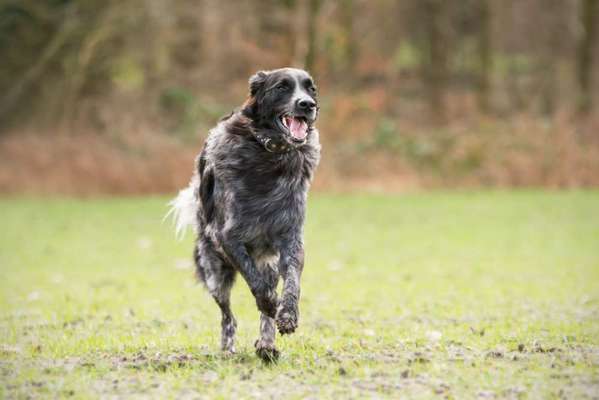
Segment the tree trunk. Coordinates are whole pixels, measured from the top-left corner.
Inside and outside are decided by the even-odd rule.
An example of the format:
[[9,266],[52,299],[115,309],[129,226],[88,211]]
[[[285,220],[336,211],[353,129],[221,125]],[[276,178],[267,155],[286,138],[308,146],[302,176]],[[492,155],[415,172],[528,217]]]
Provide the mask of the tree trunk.
[[317,42],[317,31],[316,33],[317,18],[320,8],[321,4],[321,0],[308,0],[307,43],[307,51],[305,59],[305,69],[312,72],[316,62]]
[[584,114],[588,113],[592,107],[592,77],[593,57],[592,53],[597,22],[599,24],[599,0],[581,0],[581,7],[580,16],[582,31],[578,49],[578,75],[577,77],[579,89],[578,111]]
[[544,35],[541,36],[542,42],[540,45],[540,73],[538,74],[541,81],[541,98],[540,111],[545,116],[550,116],[554,114],[559,105],[559,99],[558,95],[559,85],[559,62],[561,58],[562,40],[564,34],[563,17],[565,14],[564,4],[563,0],[545,0],[540,21],[541,25],[546,27]]
[[344,53],[344,63],[343,67],[345,71],[344,72],[349,74],[353,74],[357,55],[356,41],[354,35],[354,0],[344,0],[340,3],[341,11],[341,19],[344,36],[344,42],[345,46]]
[[293,66],[296,62],[296,56],[298,44],[298,31],[301,27],[298,24],[295,17],[300,11],[296,0],[286,0],[281,2],[284,8],[286,17],[284,27],[284,34],[283,49],[281,53],[284,65]]
[[422,4],[426,15],[429,17],[425,19],[425,37],[427,54],[425,68],[425,83],[430,111],[433,117],[439,122],[444,122],[446,116],[445,95],[447,76],[447,49],[446,24],[443,0],[422,0]]
[[479,18],[480,28],[478,40],[479,75],[478,94],[478,101],[479,109],[484,113],[489,113],[491,108],[490,100],[491,90],[492,60],[492,16],[490,8],[490,0],[479,0]]

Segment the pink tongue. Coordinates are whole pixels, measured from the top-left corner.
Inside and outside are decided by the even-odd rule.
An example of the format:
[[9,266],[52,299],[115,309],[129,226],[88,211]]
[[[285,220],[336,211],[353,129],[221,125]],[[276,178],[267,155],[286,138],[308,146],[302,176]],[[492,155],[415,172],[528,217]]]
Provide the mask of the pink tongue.
[[305,121],[295,118],[291,118],[291,122],[289,125],[289,129],[291,133],[295,138],[299,139],[303,139],[306,137],[307,133],[307,125]]

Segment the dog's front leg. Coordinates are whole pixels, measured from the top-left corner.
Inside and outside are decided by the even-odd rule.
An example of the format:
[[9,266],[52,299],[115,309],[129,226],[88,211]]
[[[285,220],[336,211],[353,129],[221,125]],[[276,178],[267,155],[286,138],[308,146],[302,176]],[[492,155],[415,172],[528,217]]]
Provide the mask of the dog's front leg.
[[221,238],[222,247],[228,258],[237,268],[247,283],[256,300],[257,307],[263,313],[272,318],[276,316],[277,302],[276,283],[273,287],[268,277],[263,276],[257,268],[253,260],[248,253],[246,248],[242,242],[236,239],[233,235],[225,234]]
[[299,314],[300,278],[304,263],[304,253],[302,244],[298,244],[295,246],[290,246],[287,251],[283,252],[284,257],[281,257],[281,262],[279,268],[281,274],[283,278],[283,289],[276,316],[276,322],[278,329],[281,334],[289,334],[294,332],[298,325]]
[[272,362],[277,360],[279,356],[279,352],[275,345],[275,336],[276,332],[274,319],[269,317],[264,314],[261,314],[260,319],[260,338],[255,343],[256,353],[264,362]]

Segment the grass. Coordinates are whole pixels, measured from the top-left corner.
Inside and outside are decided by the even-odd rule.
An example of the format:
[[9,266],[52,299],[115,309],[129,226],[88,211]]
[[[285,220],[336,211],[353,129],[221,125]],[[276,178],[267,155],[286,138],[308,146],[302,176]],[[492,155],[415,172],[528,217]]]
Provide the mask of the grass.
[[239,324],[238,354],[227,359],[219,353],[219,314],[211,298],[194,282],[191,261],[192,235],[177,243],[168,224],[161,224],[166,198],[77,200],[5,198],[0,201],[2,228],[0,245],[0,398],[58,397],[92,397],[319,398],[378,397],[431,398],[596,398],[599,394],[599,191],[547,192],[505,192],[433,193],[396,196],[370,196],[312,195],[306,232],[307,262],[302,282],[300,330],[294,335],[276,339],[283,356],[276,365],[264,365],[252,353],[258,330],[258,314],[244,282],[238,281],[232,298]]

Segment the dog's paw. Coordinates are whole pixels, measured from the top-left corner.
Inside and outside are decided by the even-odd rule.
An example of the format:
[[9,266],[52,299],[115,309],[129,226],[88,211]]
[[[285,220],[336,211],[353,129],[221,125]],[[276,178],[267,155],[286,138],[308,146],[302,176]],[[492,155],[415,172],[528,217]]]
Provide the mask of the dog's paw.
[[261,340],[257,340],[255,343],[256,352],[257,356],[261,359],[266,363],[272,363],[277,361],[279,357],[280,353],[278,349],[272,344],[266,343]]
[[276,319],[276,324],[279,331],[281,335],[290,334],[294,332],[298,326],[298,312],[297,307],[289,306],[282,305],[277,312]]
[[222,354],[223,358],[228,359],[234,357],[236,353],[236,351],[234,347],[233,347],[229,349],[224,349],[222,350]]

